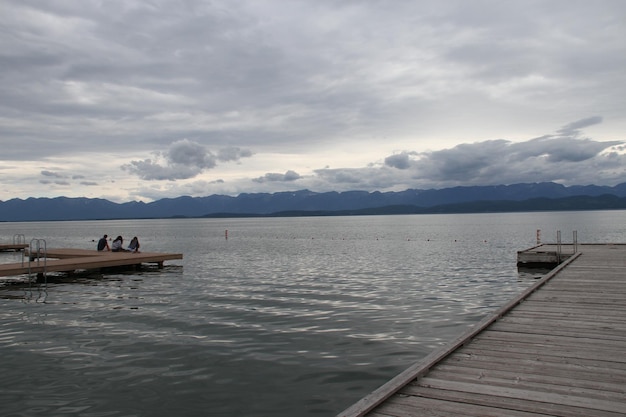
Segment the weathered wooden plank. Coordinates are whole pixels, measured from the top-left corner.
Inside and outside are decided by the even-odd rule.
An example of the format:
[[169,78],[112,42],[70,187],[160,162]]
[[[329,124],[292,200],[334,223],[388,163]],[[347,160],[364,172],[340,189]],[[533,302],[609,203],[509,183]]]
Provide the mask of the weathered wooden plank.
[[576,338],[582,336],[595,339],[599,343],[606,341],[616,341],[622,343],[626,342],[626,335],[622,332],[617,332],[607,333],[606,328],[598,327],[593,328],[585,327],[575,326],[576,321],[571,321],[569,325],[567,321],[563,321],[561,326],[548,327],[542,324],[541,329],[531,323],[526,324],[506,323],[498,323],[493,325],[492,330],[502,331],[517,334],[521,337],[525,334],[550,335]]
[[565,347],[547,343],[541,346],[531,344],[522,342],[495,342],[487,340],[481,340],[480,345],[481,350],[486,351],[501,351],[516,354],[534,355],[544,357],[552,356],[567,357],[571,359],[593,359],[619,363],[626,363],[626,356],[623,349],[616,350],[608,349],[603,349],[600,351],[596,351],[588,349],[579,349],[576,347]]
[[546,303],[530,305],[526,309],[518,311],[505,317],[507,320],[522,319],[542,320],[544,318],[551,318],[560,319],[564,321],[574,322],[579,319],[586,321],[590,321],[597,322],[603,320],[615,321],[620,322],[626,320],[626,316],[622,313],[623,309],[617,306],[607,306],[603,308],[592,307],[583,309],[583,307],[572,311],[572,306],[561,305],[558,307],[550,306],[547,308],[542,308]]
[[534,390],[590,397],[602,399],[621,400],[626,393],[624,382],[608,382],[604,380],[585,380],[572,388],[570,375],[558,376],[551,374],[536,374],[527,372],[518,368],[519,371],[512,371],[508,368],[496,370],[490,369],[477,369],[441,364],[428,373],[427,377],[442,380],[454,380],[462,382],[478,383],[488,385]]
[[536,327],[540,332],[539,325],[543,329],[549,330],[563,326],[571,326],[579,331],[583,331],[588,330],[592,332],[595,330],[601,331],[610,336],[612,334],[608,331],[612,330],[623,336],[626,332],[626,325],[622,319],[612,322],[605,322],[597,320],[593,321],[578,321],[569,319],[549,318],[545,317],[541,319],[517,317],[509,317],[498,322],[497,325],[499,329],[505,327],[514,330],[516,325],[525,326],[531,325]]
[[521,317],[544,316],[556,316],[584,318],[590,315],[599,317],[594,319],[605,318],[609,320],[619,319],[621,317],[626,318],[623,314],[618,314],[624,309],[619,306],[610,305],[592,306],[586,306],[586,308],[573,309],[568,305],[557,305],[540,302],[534,302],[530,300],[525,300],[524,304],[526,308],[522,309],[517,309],[509,313],[506,317]]
[[501,320],[503,322],[507,322],[511,324],[516,324],[514,320],[525,319],[534,321],[549,320],[560,320],[564,323],[568,324],[583,321],[594,323],[600,323],[605,320],[613,322],[622,322],[626,321],[626,315],[623,314],[623,309],[616,306],[602,310],[592,308],[588,309],[579,309],[573,312],[563,306],[558,309],[531,311],[521,311],[517,313],[511,314]]
[[451,400],[441,400],[423,397],[408,396],[400,396],[397,400],[392,403],[384,405],[376,409],[376,413],[367,414],[374,417],[378,413],[385,413],[384,416],[405,417],[413,416],[448,417],[462,416],[501,417],[505,416],[510,417],[536,417],[536,414],[527,412],[501,408],[490,407]]
[[497,357],[506,362],[507,358],[509,362],[523,360],[534,360],[543,363],[547,366],[550,364],[571,364],[586,368],[591,367],[603,368],[606,372],[607,368],[611,372],[626,371],[626,364],[622,362],[614,362],[600,361],[596,358],[589,359],[583,358],[578,358],[574,359],[564,356],[546,354],[542,355],[534,355],[530,356],[525,352],[517,353],[505,350],[488,350],[478,345],[474,347],[470,345],[464,348],[459,355],[466,355],[475,361],[495,361]]
[[[434,389],[460,392],[464,392],[469,394],[490,395],[496,397],[502,397],[517,400],[524,400],[531,398],[537,402],[567,406],[572,406],[589,409],[589,416],[593,414],[590,410],[599,411],[605,411],[615,413],[623,413],[624,409],[623,405],[610,400],[578,396],[574,394],[563,394],[537,389],[526,389],[511,387],[503,387],[497,386],[455,381],[434,379],[426,376],[408,386],[413,387],[417,386]],[[410,394],[410,388],[406,391]]]
[[[441,375],[448,375],[449,379],[460,378],[473,380],[491,376],[518,381],[550,383],[557,385],[571,386],[572,377],[577,380],[576,387],[581,388],[612,391],[624,394],[626,385],[626,371],[607,373],[607,369],[598,367],[588,368],[569,366],[565,364],[548,364],[536,361],[529,366],[527,360],[514,360],[506,361],[493,360],[480,362],[459,362],[445,361],[429,372],[429,376],[436,376],[442,379]],[[490,368],[489,364],[498,364]]]
[[582,335],[577,337],[548,334],[516,333],[505,331],[499,331],[490,329],[483,332],[475,338],[473,343],[479,343],[482,341],[487,341],[491,343],[505,343],[513,345],[515,344],[523,346],[530,345],[560,349],[562,353],[564,348],[568,348],[573,347],[577,350],[592,350],[598,353],[599,357],[601,352],[608,351],[606,352],[622,351],[624,344],[624,340],[617,340],[603,339],[600,344],[598,339]]
[[595,409],[586,404],[582,406],[574,405],[567,402],[560,401],[557,408],[551,398],[544,397],[540,398],[530,395],[525,391],[520,393],[520,398],[513,398],[509,396],[497,395],[491,392],[481,393],[427,387],[411,383],[403,388],[399,393],[419,397],[458,402],[462,406],[469,404],[491,407],[502,410],[502,416],[506,416],[509,410],[522,411],[542,415],[564,417],[624,417],[623,412],[615,412]]

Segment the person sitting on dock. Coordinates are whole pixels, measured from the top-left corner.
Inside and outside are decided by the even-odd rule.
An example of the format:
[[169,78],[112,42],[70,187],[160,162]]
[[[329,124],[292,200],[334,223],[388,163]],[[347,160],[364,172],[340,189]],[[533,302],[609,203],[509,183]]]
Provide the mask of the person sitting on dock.
[[98,251],[102,251],[106,249],[108,251],[110,251],[110,248],[107,240],[108,236],[107,234],[103,234],[105,235],[98,241],[97,248]]
[[127,250],[123,248],[123,240],[122,236],[119,236],[113,241],[111,250],[114,252],[126,252]]
[[128,247],[128,250],[132,252],[139,253],[140,244],[137,237],[133,237]]

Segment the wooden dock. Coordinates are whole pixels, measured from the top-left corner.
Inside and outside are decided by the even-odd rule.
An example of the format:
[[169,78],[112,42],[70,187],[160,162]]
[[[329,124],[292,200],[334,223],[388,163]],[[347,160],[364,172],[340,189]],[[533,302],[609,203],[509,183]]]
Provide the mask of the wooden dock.
[[340,414],[344,417],[367,416],[373,417],[410,416],[510,416],[521,417],[540,416],[613,417],[626,416],[626,244],[590,245],[579,245],[577,252],[523,293],[450,344],[434,352]]
[[15,243],[11,244],[0,244],[0,251],[19,251],[24,250],[29,247],[29,245],[24,243],[22,244],[18,243]]
[[548,267],[552,268],[555,267],[577,252],[577,245],[571,244],[539,244],[528,249],[517,252],[517,267]]
[[39,258],[33,259],[29,264],[29,254],[26,252],[24,262],[8,264],[0,264],[0,277],[15,276],[27,274],[40,274],[54,272],[72,273],[77,271],[136,265],[147,263],[157,264],[159,267],[163,267],[164,260],[183,259],[183,254],[173,253],[135,252],[116,252],[62,248],[60,249],[46,249],[46,259]]

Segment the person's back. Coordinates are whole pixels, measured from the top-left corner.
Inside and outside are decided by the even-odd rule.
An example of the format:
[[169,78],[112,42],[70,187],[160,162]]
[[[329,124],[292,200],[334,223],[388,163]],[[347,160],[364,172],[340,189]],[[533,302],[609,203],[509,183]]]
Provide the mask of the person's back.
[[112,252],[116,252],[125,251],[123,248],[123,238],[120,236],[119,236],[113,241],[111,249]]
[[98,241],[97,248],[98,251],[102,251],[106,248],[108,251],[108,246],[107,237],[108,237],[106,234]]

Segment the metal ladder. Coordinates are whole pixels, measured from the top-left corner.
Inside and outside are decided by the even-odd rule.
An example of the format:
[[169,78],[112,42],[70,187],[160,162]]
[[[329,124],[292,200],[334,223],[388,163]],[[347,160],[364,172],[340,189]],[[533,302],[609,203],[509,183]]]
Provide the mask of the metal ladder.
[[[557,260],[559,264],[561,263],[562,253],[562,247],[561,232],[559,229],[557,232]],[[573,232],[573,251],[572,255],[576,253],[577,253],[578,242],[577,237],[577,232],[575,229]]]
[[42,265],[42,257],[43,259],[43,270],[42,275],[45,283],[47,286],[47,247],[45,239],[35,239],[35,238],[30,241],[29,250],[28,274],[29,282],[32,282],[32,273],[31,269],[33,266],[33,264],[38,267]]
[[[26,243],[24,234],[14,234],[13,237],[13,244],[16,245],[25,245]],[[21,250],[22,258],[21,263],[23,268],[24,264],[24,258],[25,250]]]

